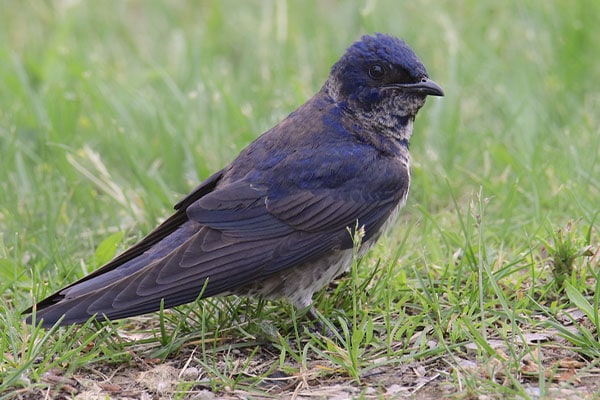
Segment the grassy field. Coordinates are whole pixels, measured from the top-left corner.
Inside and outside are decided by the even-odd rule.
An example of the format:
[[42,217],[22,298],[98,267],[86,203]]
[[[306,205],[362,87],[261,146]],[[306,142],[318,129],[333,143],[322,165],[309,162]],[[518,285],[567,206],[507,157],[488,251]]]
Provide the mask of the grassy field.
[[[599,1],[570,2],[392,1],[68,1],[20,2],[0,1],[0,309],[0,397],[163,398],[331,397],[506,398],[597,398],[600,387],[599,300],[600,120]],[[380,31],[404,38],[426,64],[431,77],[445,89],[445,98],[430,98],[417,118],[412,144],[413,182],[409,199],[394,230],[345,276],[317,296],[315,306],[339,335],[331,340],[311,333],[289,305],[232,298],[205,301],[109,325],[89,325],[47,330],[25,325],[20,312],[38,300],[91,271],[150,231],[191,188],[233,159],[241,149],[319,90],[332,64],[359,35]]]

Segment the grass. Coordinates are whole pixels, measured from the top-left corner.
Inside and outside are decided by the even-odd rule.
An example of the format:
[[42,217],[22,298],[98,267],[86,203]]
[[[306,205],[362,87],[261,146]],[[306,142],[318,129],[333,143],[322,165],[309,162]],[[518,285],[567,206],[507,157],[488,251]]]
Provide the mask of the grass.
[[[581,397],[593,397],[598,390],[599,260],[598,205],[600,201],[599,90],[600,71],[595,55],[600,38],[598,2],[424,2],[400,4],[393,1],[228,2],[222,1],[2,2],[0,21],[0,197],[0,397],[32,398],[92,392],[115,397],[150,395],[188,399],[207,390],[229,397],[330,396],[341,393],[351,397],[430,396],[562,397],[571,388]],[[150,231],[193,186],[233,159],[245,145],[283,118],[320,88],[331,65],[360,34],[382,31],[404,38],[422,58],[432,78],[446,90],[446,98],[430,99],[418,117],[411,146],[413,181],[409,200],[394,230],[346,275],[316,297],[315,303],[326,325],[341,329],[333,341],[305,329],[306,319],[286,304],[231,298],[204,301],[110,325],[92,325],[46,330],[24,325],[20,311],[94,269]]]

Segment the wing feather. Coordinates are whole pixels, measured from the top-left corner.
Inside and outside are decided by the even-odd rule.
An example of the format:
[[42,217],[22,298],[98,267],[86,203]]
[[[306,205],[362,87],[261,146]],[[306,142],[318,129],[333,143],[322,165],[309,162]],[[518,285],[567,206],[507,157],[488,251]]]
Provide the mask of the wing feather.
[[163,300],[166,308],[195,300],[202,290],[204,297],[231,292],[240,287],[270,276],[280,271],[310,262],[335,250],[352,248],[352,238],[347,228],[354,228],[357,223],[365,228],[367,241],[376,233],[405,193],[397,188],[386,187],[380,190],[373,186],[368,193],[358,185],[352,183],[338,187],[285,191],[272,184],[270,188],[244,179],[228,182],[221,173],[215,175],[176,205],[176,213],[138,244],[92,274],[38,304],[38,314],[50,323],[66,313],[65,323],[81,322],[96,314],[114,319],[157,310]]

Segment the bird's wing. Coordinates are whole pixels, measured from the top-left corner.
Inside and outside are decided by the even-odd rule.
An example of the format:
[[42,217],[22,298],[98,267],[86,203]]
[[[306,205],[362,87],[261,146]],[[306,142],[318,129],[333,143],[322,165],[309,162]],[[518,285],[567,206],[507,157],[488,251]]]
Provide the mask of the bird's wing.
[[[372,192],[367,195],[358,190],[345,193],[339,190],[302,191],[291,194],[270,195],[267,188],[241,181],[217,187],[214,191],[189,197],[188,203],[180,206],[178,212],[186,207],[188,220],[175,231],[169,230],[150,246],[143,246],[145,239],[131,250],[116,259],[128,260],[120,265],[111,262],[92,278],[87,278],[61,291],[38,305],[37,312],[47,325],[66,314],[63,323],[81,322],[96,314],[113,319],[136,315],[158,310],[162,300],[166,308],[192,301],[204,290],[203,297],[229,292],[258,279],[264,278],[279,271],[314,260],[334,249],[348,248],[352,247],[352,238],[346,227],[353,227],[357,221],[373,233],[385,220],[398,200],[392,192]],[[186,240],[175,249],[163,256],[159,248],[174,236],[185,236]],[[150,258],[143,265],[137,260],[159,252],[160,258]],[[137,253],[126,255],[137,247]],[[119,269],[128,271],[124,275]]]
[[[241,181],[221,188],[200,199],[188,208],[187,213],[190,219],[199,223],[216,233],[204,238],[201,246],[193,246],[199,253],[190,252],[185,264],[199,264],[205,251],[209,252],[223,246],[229,247],[244,246],[246,242],[261,243],[250,252],[246,250],[244,254],[255,253],[269,256],[261,259],[261,264],[246,263],[234,266],[227,275],[248,273],[250,277],[263,277],[284,269],[307,262],[335,249],[346,249],[352,247],[352,234],[347,230],[357,225],[365,227],[365,241],[377,232],[400,200],[401,194],[396,191],[366,191],[349,183],[347,188],[300,190],[291,193],[279,194],[275,191]],[[230,267],[224,265],[220,271],[227,271]],[[242,284],[233,280],[235,286]]]
[[[222,169],[205,180],[198,186],[180,202],[175,206],[176,212],[156,228],[139,242],[103,266],[79,280],[39,302],[35,305],[36,309],[40,311],[59,302],[64,299],[64,292],[75,286],[81,286],[82,283],[93,280],[98,277],[103,276],[135,260],[140,260],[151,249],[161,242],[167,237],[177,231],[188,219],[185,211],[185,207],[213,190],[222,176],[223,172]],[[26,313],[31,313],[33,306],[23,312]],[[171,250],[165,246],[164,252]],[[160,252],[154,251],[155,256]],[[96,287],[100,281],[96,280]],[[138,262],[136,264],[140,265],[142,263]]]

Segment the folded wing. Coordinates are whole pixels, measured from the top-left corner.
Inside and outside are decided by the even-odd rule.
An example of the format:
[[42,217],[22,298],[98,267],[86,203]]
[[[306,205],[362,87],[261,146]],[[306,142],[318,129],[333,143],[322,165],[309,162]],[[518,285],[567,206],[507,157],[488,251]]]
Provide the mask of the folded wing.
[[178,205],[178,211],[137,245],[94,273],[43,301],[37,305],[37,319],[44,318],[44,325],[50,325],[64,315],[63,323],[83,322],[95,314],[100,318],[116,319],[158,310],[163,300],[165,309],[195,300],[202,291],[204,297],[230,292],[251,282],[316,259],[333,250],[352,247],[352,237],[346,228],[355,226],[357,221],[366,228],[366,240],[379,229],[399,200],[393,191],[363,193],[359,189],[350,191],[327,189],[297,191],[293,193],[277,192],[244,180],[222,185],[217,184],[221,176],[215,175]]

